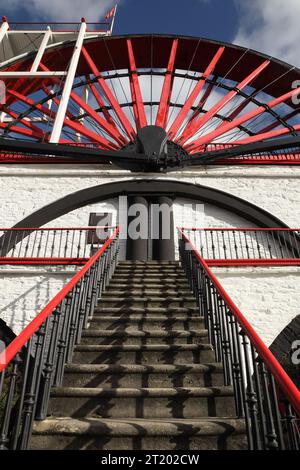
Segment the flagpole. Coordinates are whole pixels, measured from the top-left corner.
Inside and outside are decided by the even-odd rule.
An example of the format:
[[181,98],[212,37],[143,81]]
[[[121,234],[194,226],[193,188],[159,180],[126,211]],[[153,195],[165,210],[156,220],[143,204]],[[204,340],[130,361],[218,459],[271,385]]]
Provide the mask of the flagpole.
[[110,31],[110,35],[112,35],[114,23],[116,14],[117,8],[118,5],[116,3],[113,17],[111,24]]

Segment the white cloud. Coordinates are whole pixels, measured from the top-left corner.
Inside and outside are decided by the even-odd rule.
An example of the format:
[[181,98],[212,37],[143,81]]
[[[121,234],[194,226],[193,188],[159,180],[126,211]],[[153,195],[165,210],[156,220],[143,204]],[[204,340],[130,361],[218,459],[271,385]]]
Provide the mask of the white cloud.
[[233,41],[234,43],[255,49],[286,61],[294,65],[300,66],[300,29],[299,25],[300,11],[300,0],[235,0],[237,5],[240,25],[238,32]]
[[91,22],[96,22],[100,19],[103,19],[104,15],[116,4],[116,0],[28,0],[24,1],[20,0],[10,0],[10,2],[0,0],[0,5],[2,13],[8,16],[10,13],[16,16],[16,14],[20,8],[20,6],[30,13],[33,21],[37,20],[46,21],[80,21],[80,17],[84,17]]

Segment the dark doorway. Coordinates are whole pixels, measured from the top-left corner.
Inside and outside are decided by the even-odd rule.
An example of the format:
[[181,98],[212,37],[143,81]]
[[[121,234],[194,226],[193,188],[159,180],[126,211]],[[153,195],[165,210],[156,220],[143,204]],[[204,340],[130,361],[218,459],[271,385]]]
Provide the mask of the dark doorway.
[[[173,198],[159,194],[155,196],[139,195],[133,195],[128,197],[128,216],[127,223],[128,233],[126,253],[126,259],[131,260],[139,260],[143,261],[150,260],[167,260],[171,261],[175,259],[174,232]],[[140,236],[136,236],[132,237],[132,232],[131,228],[138,230]],[[137,228],[138,222],[140,226]]]

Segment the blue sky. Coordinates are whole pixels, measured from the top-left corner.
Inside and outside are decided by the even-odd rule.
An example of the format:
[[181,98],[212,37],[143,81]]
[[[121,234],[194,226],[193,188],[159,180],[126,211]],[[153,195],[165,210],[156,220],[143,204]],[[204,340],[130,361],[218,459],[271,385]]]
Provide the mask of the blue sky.
[[120,5],[115,31],[116,34],[123,34],[135,32],[142,33],[172,33],[177,34],[209,37],[221,40],[230,41],[235,35],[238,29],[238,14],[236,6],[232,0],[223,1],[215,0],[204,2],[197,0],[191,0],[183,2],[182,0],[152,0],[148,1],[128,0]]
[[117,2],[119,6],[115,27],[114,34],[147,33],[167,33],[199,36],[232,42],[264,52],[296,65],[300,66],[300,54],[297,49],[300,42],[300,30],[299,26],[300,10],[300,0],[160,0],[9,0],[0,0],[0,14],[8,16],[9,20],[30,21],[78,21],[83,15],[90,21],[96,21],[104,17],[105,13]]

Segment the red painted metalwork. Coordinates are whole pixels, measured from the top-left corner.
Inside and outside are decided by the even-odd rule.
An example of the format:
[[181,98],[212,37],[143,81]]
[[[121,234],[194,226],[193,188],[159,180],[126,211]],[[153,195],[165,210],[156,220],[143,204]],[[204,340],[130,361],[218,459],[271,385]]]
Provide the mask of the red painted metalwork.
[[175,119],[168,133],[170,139],[173,139],[176,135],[185,119],[192,106],[202,90],[205,84],[205,80],[212,74],[215,68],[225,49],[224,47],[220,47],[207,67],[201,78],[196,85],[189,96],[178,115]]
[[99,71],[95,63],[92,59],[85,46],[82,49],[82,53],[87,63],[95,77],[97,77],[97,81],[114,110],[125,130],[129,138],[134,138],[136,134],[130,122],[123,111],[118,102],[104,80]]
[[209,110],[206,114],[199,119],[194,125],[190,132],[190,135],[186,136],[184,140],[180,140],[181,144],[184,144],[188,138],[192,136],[192,134],[197,132],[210,120],[215,117],[216,114],[238,94],[238,92],[242,90],[252,82],[270,64],[270,60],[266,60],[235,87],[235,89],[226,94],[226,95],[213,106]]
[[211,94],[214,88],[214,84],[212,83],[207,86],[207,87],[203,95],[199,102],[196,110],[194,111],[192,116],[182,133],[179,137],[174,140],[179,143],[179,140],[183,139],[184,140],[187,136],[191,134],[191,131],[193,127],[197,121],[198,116],[201,114],[202,110]]
[[[273,130],[268,132],[260,133],[254,136],[245,138],[240,140],[238,144],[246,144],[254,142],[256,142],[258,136],[260,141],[261,140],[265,140],[277,137],[288,134],[290,133],[290,129],[286,128],[283,129]],[[293,126],[295,132],[300,130],[300,124],[298,124]]]
[[119,233],[119,227],[117,227],[113,234],[104,244],[88,261],[79,272],[77,272],[67,284],[61,290],[41,311],[29,324],[9,345],[0,355],[0,372],[5,369],[5,368],[20,350],[32,336],[47,318],[51,315],[54,310],[78,282],[82,279],[85,274],[102,255]]
[[[98,142],[103,147],[109,149],[114,149],[117,147],[106,139],[92,131],[78,122],[73,121],[70,119],[64,118],[64,125],[76,131],[95,142]],[[40,111],[40,112],[54,120],[56,116],[56,112],[47,108],[46,107],[34,102],[33,100],[13,90],[7,90],[7,93],[15,97],[22,102],[31,106]]]
[[262,340],[255,330],[236,305],[223,287],[206,262],[201,256],[185,234],[179,229],[182,237],[188,243],[190,248],[201,265],[214,286],[224,300],[226,304],[254,346],[256,350],[265,363],[268,369],[273,375],[281,390],[291,403],[296,413],[300,416],[300,391],[284,370],[280,364]]
[[[262,105],[238,118],[235,119],[231,122],[224,124],[222,129],[217,129],[209,133],[204,136],[197,139],[190,144],[185,147],[192,153],[202,148],[206,144],[212,141],[221,135],[254,118],[260,115],[266,111],[266,106]],[[279,97],[268,102],[267,106],[271,109],[279,104],[283,103],[292,98],[295,94],[300,93],[300,86],[295,90],[290,91]],[[278,131],[273,131],[268,134],[268,138],[276,137],[278,135]],[[288,129],[282,129],[282,134],[290,132]],[[261,137],[255,136],[257,142],[264,139]],[[295,131],[300,129],[300,125],[294,127]]]
[[[292,89],[292,84],[300,78],[300,71],[287,65],[243,48],[197,38],[185,38],[150,35],[131,37],[89,38],[83,46],[63,125],[60,143],[92,142],[96,148],[116,150],[136,142],[136,130],[152,123],[152,115],[156,125],[169,129],[168,136],[192,155],[201,151],[217,139],[223,145],[249,143],[282,136],[300,130],[300,124],[290,124],[291,120],[299,115],[299,110],[291,98],[300,92],[300,88]],[[19,135],[39,141],[47,141],[51,134],[51,128],[57,115],[64,78],[53,76],[45,78],[13,78],[5,79],[7,91],[7,103],[0,107],[11,119],[3,119],[0,125],[6,136],[15,138]],[[74,49],[74,43],[65,43],[58,47],[46,49],[38,71],[67,71]],[[270,156],[251,156],[220,161],[216,164],[260,164],[299,165],[299,152]],[[34,58],[34,53],[16,61],[5,68],[7,72],[30,71]],[[60,157],[49,160],[24,156],[24,162],[64,162]],[[185,82],[189,82],[189,92],[179,90],[182,95],[172,103],[172,97]],[[140,75],[152,77],[147,81],[143,81],[143,87],[155,86],[155,93],[150,90],[141,90]],[[21,162],[22,153],[17,159],[0,154],[0,162]],[[80,93],[82,86],[91,91],[92,99],[83,100]],[[156,76],[161,78],[158,102],[152,98],[157,93]],[[239,97],[238,105],[229,109],[233,99]],[[51,112],[45,105],[47,98],[52,101]],[[285,111],[280,111],[276,105],[286,103]],[[224,98],[216,100],[218,91],[224,92]],[[254,110],[244,113],[245,108],[251,104]],[[38,112],[40,116],[40,121],[32,119]],[[265,95],[271,96],[269,102],[265,104]],[[255,120],[259,115],[261,123],[257,126]],[[19,102],[21,102],[25,112],[20,112]],[[50,90],[53,84],[56,88],[55,94]],[[146,101],[146,96],[151,96],[150,101]],[[251,94],[247,88],[251,84]],[[125,100],[118,97],[124,94]],[[148,118],[148,106],[151,111]]]
[[229,267],[250,266],[300,266],[300,258],[285,258],[281,259],[204,259],[208,266]]
[[90,257],[91,251],[96,251],[106,238],[107,239],[116,227],[114,226],[104,226],[92,227],[68,227],[58,228],[44,227],[36,228],[21,228],[15,227],[10,229],[0,228],[0,264],[31,265],[80,265]]
[[199,251],[203,257],[210,266],[300,266],[300,230],[287,228],[231,228],[227,227],[225,228],[205,228],[201,229],[195,228],[181,228],[180,230],[186,234]]
[[228,227],[206,227],[202,228],[196,227],[180,227],[179,230],[182,231],[186,230],[191,231],[230,231],[235,232],[242,231],[240,232],[247,231],[249,232],[254,231],[260,231],[264,232],[271,231],[294,232],[300,232],[300,228],[278,227],[240,227],[236,228]]
[[130,86],[133,102],[133,107],[136,123],[137,129],[147,126],[147,120],[141,91],[137,71],[133,49],[131,39],[127,39],[127,44],[129,63],[130,75],[129,80],[130,78]]
[[174,39],[172,45],[171,51],[163,86],[161,94],[159,107],[157,112],[156,125],[165,128],[167,124],[167,121],[170,104],[170,101],[172,90],[173,75],[176,54],[178,45],[178,39]]
[[22,257],[18,258],[14,257],[0,257],[0,265],[29,265],[27,266],[34,265],[81,265],[87,262],[89,258],[32,258]]
[[[102,128],[114,139],[120,144],[124,144],[124,139],[122,135],[113,128],[105,119],[101,118],[97,112],[87,103],[74,92],[71,92],[70,98],[91,117],[92,117],[97,124]],[[56,84],[60,85],[60,80],[56,77],[51,77],[51,81]],[[40,65],[41,69],[45,71],[50,71],[45,65],[41,63]]]

